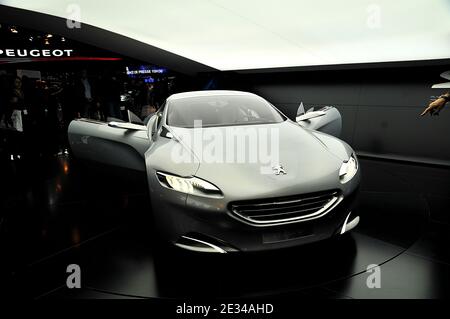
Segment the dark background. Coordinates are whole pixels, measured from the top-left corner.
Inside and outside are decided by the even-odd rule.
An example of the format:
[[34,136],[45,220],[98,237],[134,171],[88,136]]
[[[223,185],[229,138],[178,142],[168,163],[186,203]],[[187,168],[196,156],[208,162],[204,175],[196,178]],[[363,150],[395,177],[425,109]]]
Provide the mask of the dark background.
[[372,69],[337,71],[322,71],[287,74],[253,76],[253,90],[271,101],[291,118],[295,117],[298,106],[302,100],[306,109],[311,106],[333,105],[339,109],[343,117],[343,125],[342,138],[354,147],[357,151],[391,157],[399,156],[405,159],[450,164],[450,113],[447,109],[438,116],[419,117],[425,105],[429,103],[430,97],[441,94],[446,90],[430,88],[432,84],[446,81],[439,77],[440,73],[450,68],[440,67],[414,67],[412,68]]

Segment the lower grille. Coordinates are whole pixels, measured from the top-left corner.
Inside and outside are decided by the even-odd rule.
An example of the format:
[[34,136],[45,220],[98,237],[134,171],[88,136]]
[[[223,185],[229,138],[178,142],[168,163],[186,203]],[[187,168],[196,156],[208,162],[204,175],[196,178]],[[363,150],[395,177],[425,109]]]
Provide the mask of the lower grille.
[[288,223],[296,222],[318,218],[323,216],[336,206],[343,198],[338,190],[320,192],[280,198],[274,198],[259,200],[235,202],[230,204],[231,212],[240,219],[257,226],[267,226]]

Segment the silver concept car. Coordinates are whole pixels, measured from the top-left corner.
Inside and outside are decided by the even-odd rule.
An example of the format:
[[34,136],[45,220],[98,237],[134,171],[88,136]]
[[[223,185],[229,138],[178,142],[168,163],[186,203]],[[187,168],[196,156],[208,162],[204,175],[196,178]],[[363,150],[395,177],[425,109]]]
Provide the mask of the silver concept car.
[[72,150],[76,157],[115,167],[146,173],[155,220],[162,237],[177,246],[191,250],[208,252],[255,251],[287,247],[314,242],[341,235],[356,226],[360,220],[354,210],[360,179],[360,169],[354,152],[350,146],[337,138],[341,129],[341,116],[335,107],[329,107],[305,112],[301,103],[295,122],[290,120],[265,99],[254,94],[236,91],[198,91],[171,95],[146,125],[136,116],[131,113],[129,123],[118,120],[103,122],[80,118],[71,122],[68,133]]

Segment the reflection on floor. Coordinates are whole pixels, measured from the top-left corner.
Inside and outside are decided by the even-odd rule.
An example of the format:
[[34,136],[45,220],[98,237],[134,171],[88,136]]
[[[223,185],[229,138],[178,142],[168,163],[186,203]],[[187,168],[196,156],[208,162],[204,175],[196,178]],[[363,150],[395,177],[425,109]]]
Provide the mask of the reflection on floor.
[[[289,295],[303,298],[440,298],[449,296],[449,234],[450,170],[446,169],[361,159],[363,178],[360,209],[362,220],[355,232],[336,241],[325,242],[298,248],[266,253],[215,256],[189,253],[155,244],[151,214],[145,181],[137,179],[130,183],[123,183],[87,169],[65,154],[48,159],[15,160],[5,157],[1,159],[0,246],[0,290],[5,296],[39,298],[128,298],[205,296],[234,296]],[[70,289],[66,287],[66,267],[70,264],[79,264],[82,271],[82,289]],[[366,268],[373,264],[381,266],[381,288],[368,289]]]

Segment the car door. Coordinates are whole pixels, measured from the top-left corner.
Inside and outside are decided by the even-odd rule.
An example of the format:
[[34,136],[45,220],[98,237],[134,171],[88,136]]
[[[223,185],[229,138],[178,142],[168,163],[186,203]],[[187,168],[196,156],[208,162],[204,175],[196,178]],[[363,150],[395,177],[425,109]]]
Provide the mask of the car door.
[[143,123],[139,124],[127,122],[113,121],[108,123],[87,119],[76,119],[71,122],[68,129],[68,137],[71,148],[75,156],[80,159],[107,165],[111,166],[145,172],[145,166],[144,153],[149,147],[151,142],[148,136],[147,128]]
[[340,113],[335,107],[331,106],[326,106],[315,110],[312,108],[305,112],[304,107],[302,102],[298,109],[296,118],[296,122],[303,127],[308,129],[315,130],[332,135],[336,137],[340,137],[341,132],[342,128],[342,118]]

